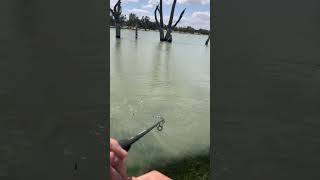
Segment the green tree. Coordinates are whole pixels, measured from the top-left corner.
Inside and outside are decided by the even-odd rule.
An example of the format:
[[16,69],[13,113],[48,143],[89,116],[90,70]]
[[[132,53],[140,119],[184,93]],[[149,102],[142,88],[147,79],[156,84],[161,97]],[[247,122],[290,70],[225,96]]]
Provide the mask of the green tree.
[[121,15],[120,17],[120,21],[121,25],[126,25],[126,15]]
[[195,31],[195,29],[190,26],[187,26],[186,31],[187,32],[189,32],[193,34]]
[[142,26],[145,30],[148,29],[149,29],[151,22],[149,17],[147,16],[142,16],[141,21]]
[[[121,15],[119,19],[121,25],[125,25],[127,26],[134,27],[135,29],[136,26],[140,28],[144,28],[146,30],[148,29],[155,30],[159,29],[157,22],[151,20],[149,16],[142,16],[140,20],[136,14],[133,13],[131,13],[128,15],[128,19],[126,15]],[[171,28],[174,28],[170,31],[174,30],[174,31],[190,33],[196,33],[208,35],[210,31],[205,29],[201,29],[201,28],[197,30],[190,26],[185,27],[181,27],[173,26]],[[116,23],[114,17],[112,16],[110,16],[110,24],[113,25]],[[163,25],[163,30],[167,30],[170,29],[170,27],[164,24]]]
[[132,13],[130,13],[129,16],[127,23],[128,26],[134,27],[138,24],[139,20],[138,16],[136,14]]

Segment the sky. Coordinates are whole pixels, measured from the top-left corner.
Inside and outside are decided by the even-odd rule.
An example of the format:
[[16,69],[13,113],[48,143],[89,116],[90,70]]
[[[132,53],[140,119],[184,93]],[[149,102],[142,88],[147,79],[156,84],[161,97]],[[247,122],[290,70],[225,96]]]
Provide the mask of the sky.
[[[210,0],[177,0],[177,2],[173,22],[174,23],[177,21],[180,14],[185,7],[186,9],[185,13],[177,26],[182,27],[190,26],[196,29],[200,28],[210,30]],[[155,21],[154,15],[154,11],[156,6],[159,2],[159,0],[121,0],[122,4],[122,13],[127,15],[127,18],[129,13],[134,13],[140,17],[145,16],[149,16],[151,21]],[[163,9],[164,23],[167,24],[170,15],[171,7],[173,0],[163,0]],[[110,7],[112,8],[117,1],[118,0],[111,0]],[[159,19],[159,13],[158,16]]]

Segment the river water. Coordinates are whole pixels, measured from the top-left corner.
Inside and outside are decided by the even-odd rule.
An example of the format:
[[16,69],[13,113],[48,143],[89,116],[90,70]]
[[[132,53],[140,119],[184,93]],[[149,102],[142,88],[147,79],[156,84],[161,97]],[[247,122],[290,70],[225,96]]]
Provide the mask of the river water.
[[131,147],[127,162],[129,173],[135,173],[142,172],[154,165],[164,164],[171,161],[174,158],[179,158],[190,155],[208,152],[210,143],[210,47],[204,46],[207,36],[175,33],[173,35],[173,43],[165,43],[159,41],[159,33],[156,31],[144,31],[140,30],[138,39],[135,39],[135,31],[129,30],[122,30],[121,39],[115,39],[115,29],[111,28],[110,34],[110,136],[119,139],[124,138],[128,138],[155,124],[158,120],[153,118],[154,115],[162,115],[166,120],[163,129],[160,133],[156,128]]

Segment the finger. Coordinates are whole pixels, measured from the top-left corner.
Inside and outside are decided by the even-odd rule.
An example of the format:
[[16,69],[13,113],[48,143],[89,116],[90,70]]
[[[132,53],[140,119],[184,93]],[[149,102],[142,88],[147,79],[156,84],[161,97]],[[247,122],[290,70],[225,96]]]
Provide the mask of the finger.
[[115,156],[113,152],[110,152],[110,164],[112,167],[113,168],[122,176],[125,177],[127,177],[126,165],[125,165],[124,161],[120,159],[116,156]]
[[111,138],[110,141],[110,150],[115,152],[116,155],[122,159],[123,159],[127,156],[127,152],[123,149],[122,148],[118,142],[117,140]]
[[110,138],[110,151],[113,151],[115,154],[117,156],[122,159],[123,159],[127,156],[127,152],[123,149],[122,148],[119,144],[117,140]]
[[123,160],[119,160],[115,162],[115,166],[113,166],[116,170],[122,177],[127,178],[127,171],[126,166]]
[[109,159],[110,165],[114,165],[114,161],[115,162],[117,158],[114,153],[114,152],[111,151],[110,154],[110,161]]
[[115,152],[110,152],[110,165],[114,167],[117,166],[118,162],[118,161],[122,161],[113,153]]
[[138,178],[135,179],[139,180],[148,180],[152,179],[161,180],[172,180],[172,179],[157,171],[152,171],[150,172],[149,172],[143,175],[138,177]]
[[123,180],[123,178],[121,176],[114,168],[110,167],[110,175],[109,173],[110,180]]

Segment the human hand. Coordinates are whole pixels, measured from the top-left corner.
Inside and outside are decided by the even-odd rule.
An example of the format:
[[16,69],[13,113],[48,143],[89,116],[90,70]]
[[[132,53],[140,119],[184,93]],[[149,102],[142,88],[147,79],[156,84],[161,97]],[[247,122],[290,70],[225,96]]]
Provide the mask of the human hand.
[[154,170],[154,171],[149,172],[141,176],[137,177],[132,177],[131,180],[171,180],[170,178],[157,171]]
[[110,163],[109,178],[112,180],[122,180],[127,179],[127,175],[126,168],[124,161],[127,155],[127,153],[124,149],[123,150],[116,139],[110,138]]

